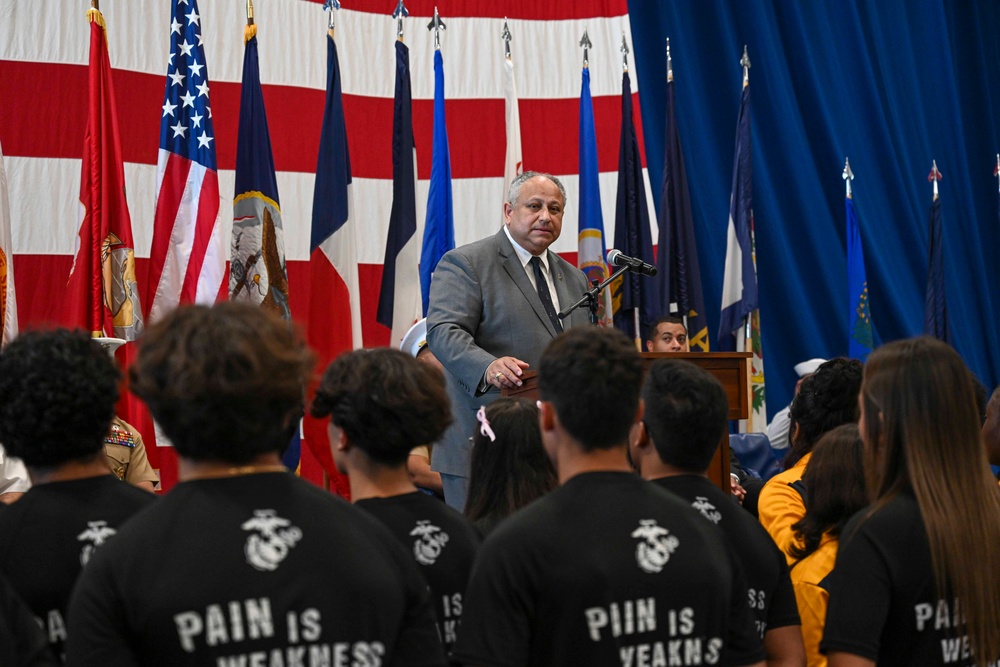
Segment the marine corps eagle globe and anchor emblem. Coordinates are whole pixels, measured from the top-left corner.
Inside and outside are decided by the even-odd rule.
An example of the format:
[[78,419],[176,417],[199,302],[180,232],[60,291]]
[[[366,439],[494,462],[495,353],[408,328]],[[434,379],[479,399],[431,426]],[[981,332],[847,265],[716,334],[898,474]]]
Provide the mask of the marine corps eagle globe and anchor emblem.
[[431,524],[429,520],[418,520],[415,528],[410,531],[410,535],[418,537],[413,546],[414,557],[421,565],[433,565],[449,540],[449,536],[438,527]]
[[659,573],[663,568],[679,545],[679,541],[677,537],[671,535],[667,529],[659,526],[653,518],[639,521],[639,527],[631,533],[631,537],[643,539],[636,547],[636,559],[640,569],[648,573]]
[[244,550],[248,564],[260,571],[275,571],[291,550],[302,537],[302,530],[292,525],[290,521],[277,515],[274,509],[259,509],[254,511],[254,517],[241,525],[242,530],[255,531],[247,539]]

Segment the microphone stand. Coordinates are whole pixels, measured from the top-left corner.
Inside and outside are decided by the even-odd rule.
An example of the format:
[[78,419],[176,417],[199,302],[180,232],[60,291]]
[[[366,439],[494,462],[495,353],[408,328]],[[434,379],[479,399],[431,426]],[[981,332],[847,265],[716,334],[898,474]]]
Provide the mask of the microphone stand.
[[590,315],[590,322],[595,325],[599,323],[598,317],[599,297],[600,292],[609,284],[624,272],[633,267],[625,265],[619,267],[606,279],[603,282],[593,281],[593,288],[584,294],[582,298],[559,313],[558,318],[563,321],[573,311],[586,305],[589,309]]

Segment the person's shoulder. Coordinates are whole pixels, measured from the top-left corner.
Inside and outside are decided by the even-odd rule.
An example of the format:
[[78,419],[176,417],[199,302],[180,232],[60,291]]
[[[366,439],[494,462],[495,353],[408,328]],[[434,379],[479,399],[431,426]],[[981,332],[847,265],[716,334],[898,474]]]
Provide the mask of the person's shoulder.
[[500,238],[503,234],[501,229],[500,233],[492,234],[477,240],[457,247],[447,252],[444,257],[462,257],[467,259],[471,257],[477,257],[485,253],[494,253],[499,249],[501,242]]

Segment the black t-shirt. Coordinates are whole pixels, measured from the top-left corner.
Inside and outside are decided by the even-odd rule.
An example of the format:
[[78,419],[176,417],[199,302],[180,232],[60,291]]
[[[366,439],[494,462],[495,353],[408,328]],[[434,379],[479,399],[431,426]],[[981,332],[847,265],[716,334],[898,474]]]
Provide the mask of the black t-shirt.
[[116,534],[122,524],[140,510],[157,500],[153,494],[136,488],[108,474],[76,480],[52,482],[32,486],[23,497],[0,512],[0,567],[13,587],[39,620],[56,656],[61,655],[67,632],[66,615],[70,594],[84,564]]
[[0,665],[23,667],[47,667],[61,664],[51,653],[49,644],[30,609],[15,592],[6,577],[0,575]]
[[435,604],[439,631],[446,649],[450,650],[456,640],[463,607],[463,596],[480,540],[473,526],[463,515],[439,500],[421,491],[390,497],[359,500],[355,504],[373,515],[386,525],[417,562],[430,588]]
[[754,615],[757,629],[761,638],[768,629],[800,624],[795,594],[785,557],[761,524],[735,502],[733,498],[711,483],[706,477],[698,475],[678,475],[659,479],[653,482],[688,502],[707,519],[720,527],[739,557],[747,586],[746,599]]
[[141,514],[93,559],[85,571],[70,602],[69,621],[72,631],[67,646],[68,665],[444,665],[444,654],[436,630],[428,592],[416,566],[390,533],[371,516],[287,473],[268,473],[182,482],[161,501]]
[[745,597],[746,588],[735,557],[721,532],[673,495],[627,472],[584,473],[503,521],[484,542],[469,582],[462,627],[453,657],[464,664],[487,666],[561,666],[669,664],[748,664],[764,659]]
[[867,509],[856,514],[843,531],[834,570],[820,583],[829,593],[825,631],[820,647],[821,652],[842,651],[876,661],[879,666],[943,666],[962,667],[974,665],[963,626],[956,623],[957,610],[953,600],[939,598],[935,593],[929,543],[916,499],[911,493],[900,493],[866,519]]

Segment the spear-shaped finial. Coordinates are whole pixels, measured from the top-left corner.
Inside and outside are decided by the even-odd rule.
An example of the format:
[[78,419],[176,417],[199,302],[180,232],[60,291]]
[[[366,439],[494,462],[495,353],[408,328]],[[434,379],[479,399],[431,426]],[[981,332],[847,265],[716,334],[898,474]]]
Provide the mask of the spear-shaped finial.
[[341,2],[338,0],[324,0],[324,10],[328,11],[328,29],[330,37],[334,37],[335,21],[335,10],[339,10],[341,7]]
[[586,28],[579,43],[579,46],[583,47],[583,68],[586,69],[589,67],[589,49],[592,45]]
[[244,43],[247,43],[257,35],[257,27],[254,21],[254,13],[252,0],[246,0],[246,10],[247,22],[244,31]]
[[624,31],[622,31],[622,38],[620,50],[622,54],[623,60],[622,59],[623,72],[628,72],[628,55],[630,52],[629,48],[627,44]]
[[943,175],[936,166],[936,160],[932,160],[932,169],[928,176],[928,181],[933,184],[933,200],[937,200],[939,196],[938,182],[943,179]]
[[668,36],[666,39],[666,51],[667,73],[667,79],[668,83],[673,82],[672,58],[671,54],[670,43],[670,39]]
[[404,32],[403,27],[403,18],[408,16],[408,12],[406,8],[403,0],[399,0],[396,7],[392,14],[393,18],[397,19],[397,38],[399,41],[403,41]]
[[855,178],[849,164],[849,159],[845,158],[845,165],[842,177],[845,181],[846,187],[846,197],[850,199],[852,195],[851,181]]
[[994,176],[998,177],[998,192],[1000,192],[1000,153],[997,153],[997,159],[996,166],[994,170]]
[[744,44],[744,49],[740,64],[743,68],[743,84],[745,88],[749,83],[749,70],[751,66],[751,63],[749,58],[747,46]]
[[427,29],[434,32],[434,42],[436,50],[440,50],[440,30],[447,30],[445,23],[440,18],[437,6],[435,6],[433,18],[428,24]]
[[501,37],[504,41],[505,45],[505,58],[509,59],[511,58],[510,43],[512,37],[509,29],[507,17],[505,17]]

